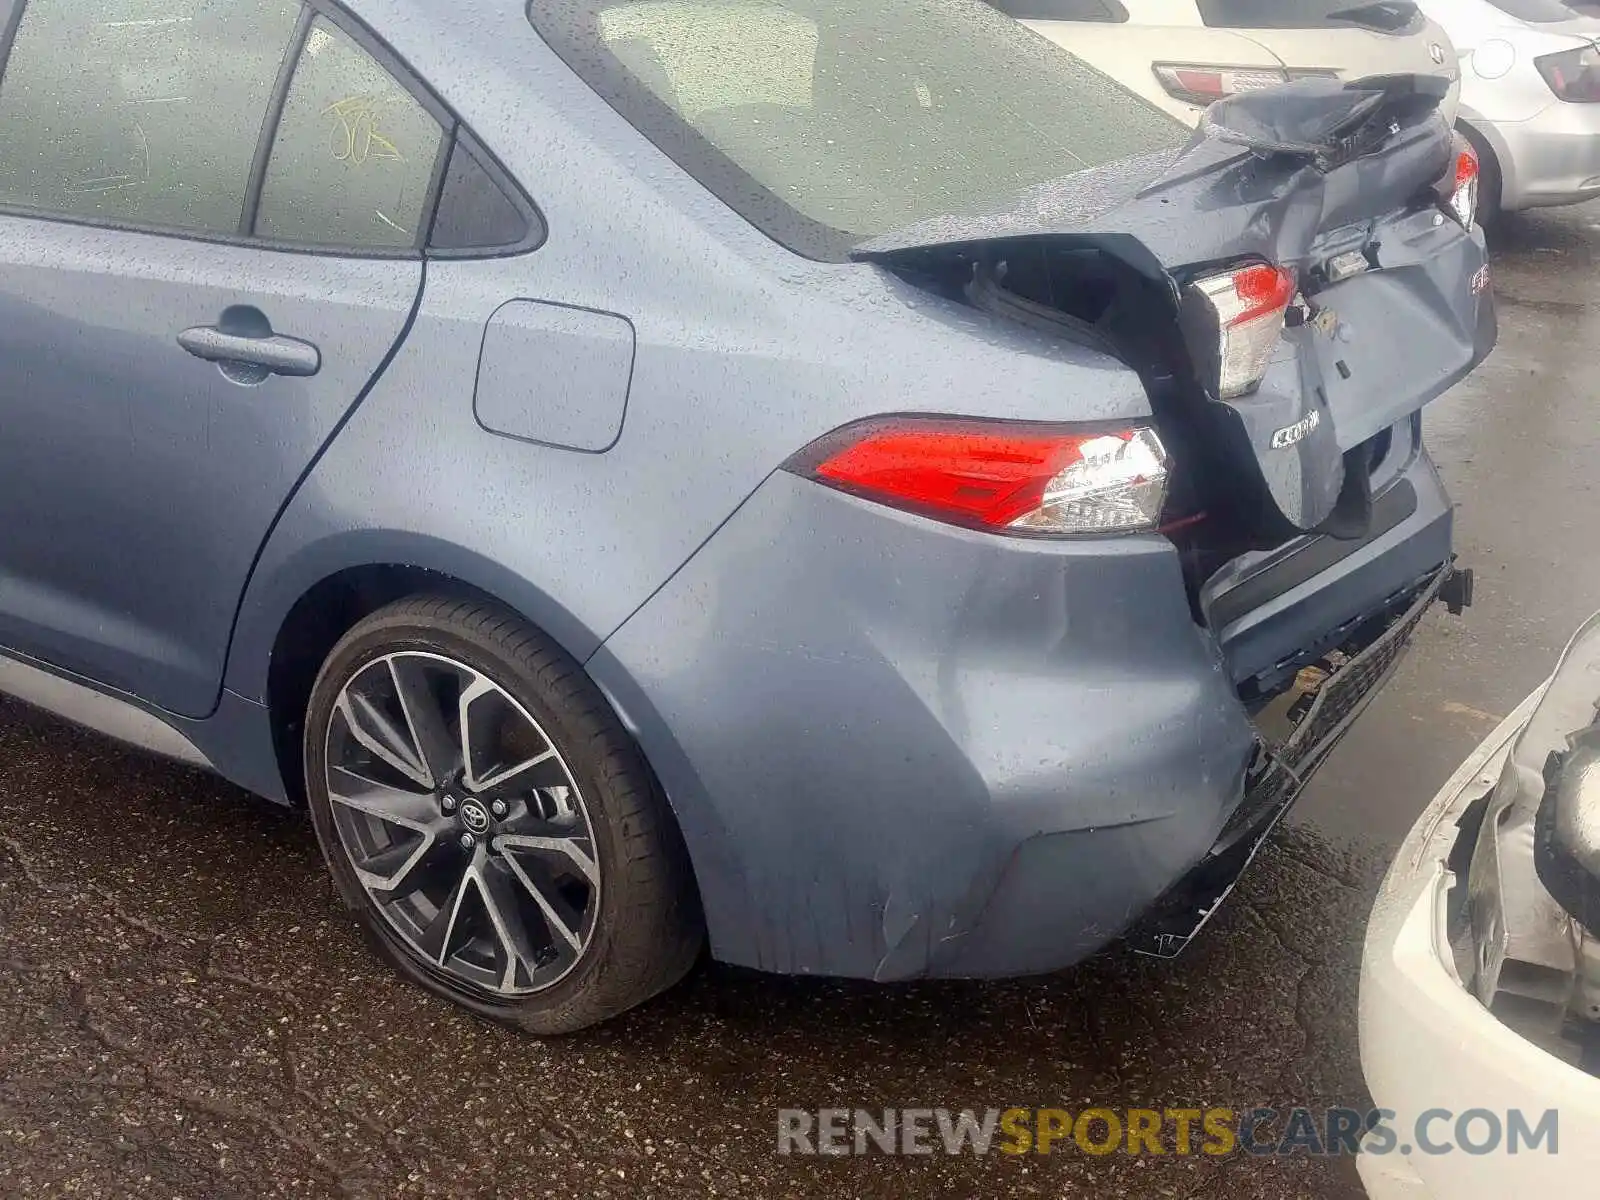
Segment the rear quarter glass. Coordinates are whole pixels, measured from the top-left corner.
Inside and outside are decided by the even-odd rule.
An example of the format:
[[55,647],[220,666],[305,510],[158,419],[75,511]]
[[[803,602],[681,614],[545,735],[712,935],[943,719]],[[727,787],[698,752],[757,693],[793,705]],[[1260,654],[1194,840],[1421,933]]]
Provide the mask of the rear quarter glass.
[[564,4],[530,4],[529,19],[554,49],[597,93],[712,192],[775,240],[810,258],[842,260],[863,240],[936,216],[973,213],[1009,204],[1026,188],[1116,160],[1182,145],[1188,133],[1182,125],[1091,67],[977,0],[928,5],[917,0],[863,0],[849,6],[805,0],[575,0]]

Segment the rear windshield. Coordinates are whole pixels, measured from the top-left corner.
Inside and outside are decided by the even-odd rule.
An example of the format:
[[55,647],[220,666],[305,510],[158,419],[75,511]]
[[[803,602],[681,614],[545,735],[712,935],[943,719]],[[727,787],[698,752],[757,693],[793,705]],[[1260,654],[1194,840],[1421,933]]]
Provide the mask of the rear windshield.
[[1201,17],[1206,26],[1248,29],[1316,28],[1331,25],[1354,25],[1394,32],[1408,30],[1420,24],[1422,19],[1416,5],[1408,0],[1260,0],[1198,0]]
[[975,0],[585,0],[535,1],[529,18],[558,54],[607,101],[715,194],[774,239],[809,258],[844,259],[858,243],[931,217],[998,207],[1025,188],[1127,157],[1182,145],[1189,130],[1065,51]]
[[1592,11],[1600,5],[1579,5],[1570,6],[1557,0],[1489,0],[1492,6],[1518,20],[1530,23],[1555,23],[1572,20],[1581,15],[1573,9],[1587,7]]

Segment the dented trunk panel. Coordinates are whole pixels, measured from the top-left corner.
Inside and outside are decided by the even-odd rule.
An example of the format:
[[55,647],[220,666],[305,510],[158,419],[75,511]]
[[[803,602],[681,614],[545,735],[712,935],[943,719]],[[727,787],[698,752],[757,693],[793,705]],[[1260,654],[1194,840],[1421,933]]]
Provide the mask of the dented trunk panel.
[[[1189,148],[1082,172],[1026,194],[1008,211],[943,217],[865,244],[856,256],[903,270],[931,272],[969,262],[998,262],[1044,248],[1099,253],[1127,272],[1122,356],[1149,378],[1171,376],[1179,382],[1171,399],[1152,387],[1152,400],[1162,424],[1187,423],[1211,460],[1254,481],[1254,521],[1263,537],[1318,530],[1333,515],[1347,479],[1347,453],[1435,398],[1485,359],[1497,337],[1482,231],[1463,229],[1440,205],[1442,180],[1453,177],[1455,143],[1427,81],[1388,81],[1361,86],[1311,80],[1214,105]],[[1268,376],[1253,394],[1221,401],[1205,356],[1183,314],[1185,287],[1197,274],[1259,260],[1293,270],[1300,280],[1299,325],[1286,328]],[[1328,260],[1353,250],[1367,258],[1369,269],[1338,284],[1327,283]],[[1049,299],[1069,312],[1078,302],[1068,278]],[[1175,335],[1157,346],[1138,327],[1164,323]]]

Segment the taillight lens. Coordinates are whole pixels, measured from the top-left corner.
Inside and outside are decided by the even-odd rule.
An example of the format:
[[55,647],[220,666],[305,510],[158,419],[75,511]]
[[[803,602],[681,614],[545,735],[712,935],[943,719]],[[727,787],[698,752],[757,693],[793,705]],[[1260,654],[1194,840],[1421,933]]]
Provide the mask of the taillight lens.
[[1270,264],[1254,264],[1221,274],[1199,278],[1192,286],[1193,293],[1206,309],[1217,337],[1218,395],[1226,400],[1252,393],[1260,385],[1284,329],[1287,310],[1298,290],[1294,274]]
[[1450,207],[1464,228],[1470,229],[1476,217],[1479,200],[1481,167],[1477,152],[1462,139],[1458,145],[1453,191],[1450,200]]
[[1600,103],[1600,48],[1590,45],[1573,50],[1539,57],[1535,61],[1542,76],[1559,99],[1571,103]]
[[1155,431],[1147,426],[1093,433],[1004,422],[907,417],[871,421],[837,431],[791,461],[790,468],[828,485],[886,505],[968,527],[998,531],[1066,535],[1149,531],[1158,526],[1167,486],[1167,456]]
[[1287,71],[1281,69],[1233,67],[1197,64],[1155,63],[1153,67],[1156,77],[1168,94],[1183,102],[1204,105],[1244,92],[1256,91],[1284,84],[1297,79],[1315,77],[1337,77],[1337,71],[1316,69]]

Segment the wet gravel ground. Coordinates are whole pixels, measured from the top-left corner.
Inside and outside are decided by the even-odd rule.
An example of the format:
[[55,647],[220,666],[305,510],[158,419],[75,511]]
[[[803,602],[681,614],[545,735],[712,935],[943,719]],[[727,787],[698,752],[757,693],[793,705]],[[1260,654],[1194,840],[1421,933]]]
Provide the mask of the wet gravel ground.
[[1502,350],[1476,378],[1434,407],[1429,436],[1461,507],[1461,551],[1479,571],[1479,605],[1463,620],[1431,616],[1401,676],[1344,745],[1206,937],[1174,965],[1112,953],[1060,977],[1014,983],[886,988],[774,979],[708,966],[668,997],[598,1032],[545,1044],[479,1022],[402,984],[371,957],[333,899],[307,822],[203,776],[149,759],[0,700],[0,1195],[51,1196],[895,1196],[1358,1197],[1349,1161],[1276,1158],[971,1157],[808,1159],[776,1155],[776,1110],[828,1106],[1275,1107],[1365,1104],[1354,1044],[1357,971],[1365,911],[1388,854],[1453,765],[1544,675],[1568,633],[1600,603],[1600,566],[1580,539],[1594,510],[1592,354],[1600,205],[1521,219],[1506,233],[1498,267],[1504,326]]

